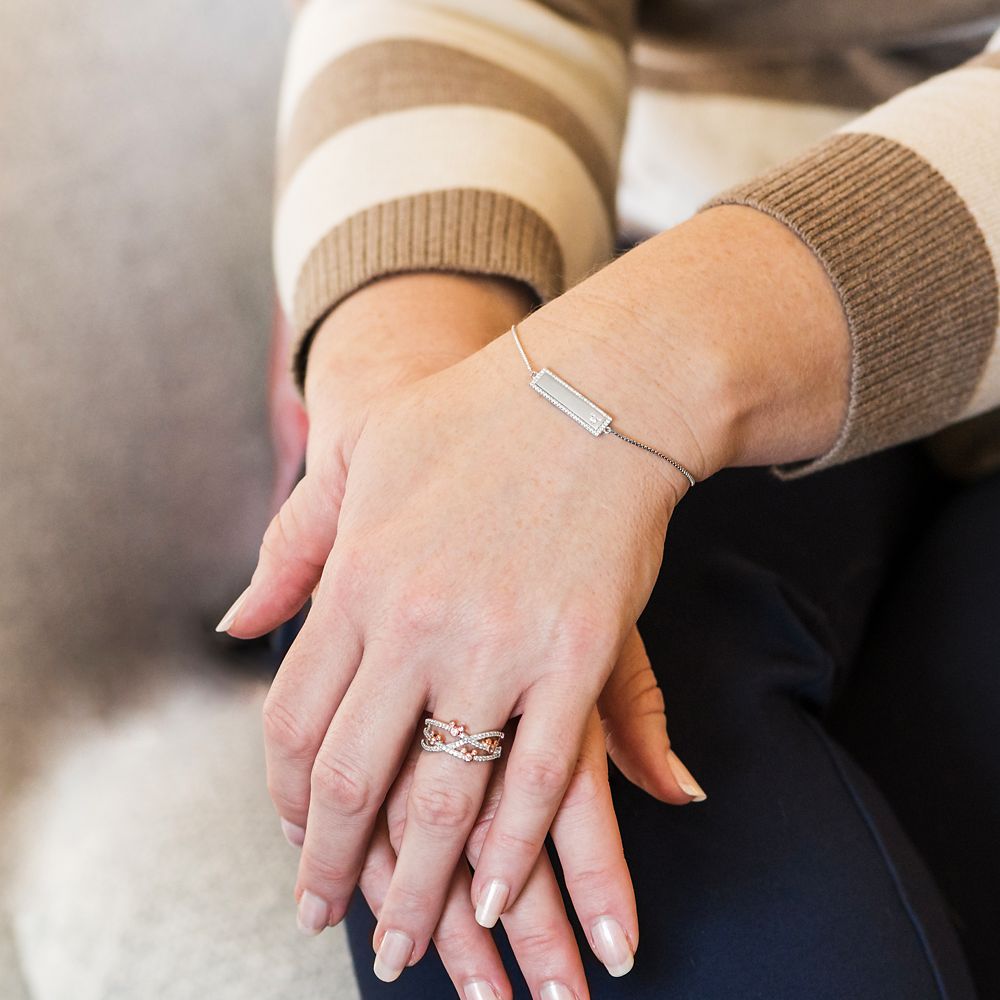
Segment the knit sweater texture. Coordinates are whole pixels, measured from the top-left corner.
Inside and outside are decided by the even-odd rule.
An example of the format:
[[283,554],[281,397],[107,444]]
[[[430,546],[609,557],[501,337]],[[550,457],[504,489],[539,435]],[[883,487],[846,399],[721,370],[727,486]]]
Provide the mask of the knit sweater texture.
[[735,4],[726,0],[309,0],[294,18],[279,109],[273,255],[280,300],[297,333],[289,365],[301,393],[311,337],[322,319],[349,294],[380,276],[404,271],[439,270],[507,276],[525,282],[543,304],[611,260],[621,226],[616,198],[630,95],[638,88],[685,98],[696,115],[703,95],[731,95],[793,110],[800,106],[848,110],[844,123],[801,150],[711,195],[695,209],[738,203],[766,213],[792,229],[819,259],[840,298],[851,338],[850,401],[837,440],[824,454],[771,467],[780,478],[796,478],[909,440],[921,440],[944,472],[971,481],[1000,468],[1000,0],[762,0]]

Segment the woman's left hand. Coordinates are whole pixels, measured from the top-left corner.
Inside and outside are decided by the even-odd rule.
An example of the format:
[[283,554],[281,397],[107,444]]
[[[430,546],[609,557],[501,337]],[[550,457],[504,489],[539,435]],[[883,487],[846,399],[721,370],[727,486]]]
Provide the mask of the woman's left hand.
[[[474,904],[490,896],[500,913],[514,903],[532,870],[580,754],[585,727],[620,649],[648,598],[660,566],[667,523],[687,482],[668,464],[609,436],[593,438],[532,393],[512,337],[506,336],[443,372],[379,397],[353,450],[333,550],[325,566],[308,620],[287,656],[270,694],[268,753],[272,792],[279,800],[310,787],[308,818],[296,894],[308,892],[332,924],[341,919],[355,886],[376,817],[423,716],[462,720],[471,732],[501,728],[511,716],[522,716],[509,756],[504,793],[481,853],[472,890]],[[422,955],[438,920],[451,878],[482,804],[491,768],[463,764],[444,754],[423,754],[413,775],[407,825],[374,940],[411,941],[410,962]],[[604,342],[547,319],[541,309],[519,327],[528,352],[601,401],[618,388],[623,410],[629,407],[628,381]],[[281,553],[273,546],[263,548],[261,562],[230,631],[249,638],[274,626],[255,610],[282,569]],[[699,446],[679,410],[671,449],[699,475]]]

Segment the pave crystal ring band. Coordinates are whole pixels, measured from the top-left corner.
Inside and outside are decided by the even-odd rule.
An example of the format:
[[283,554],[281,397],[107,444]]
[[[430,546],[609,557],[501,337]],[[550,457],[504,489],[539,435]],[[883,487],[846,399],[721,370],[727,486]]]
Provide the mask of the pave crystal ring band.
[[[499,758],[502,752],[501,743],[505,735],[502,731],[490,731],[472,734],[466,733],[466,727],[455,720],[444,722],[431,718],[425,718],[421,748],[429,752],[444,752],[467,762],[488,762]],[[448,742],[445,734],[455,738]]]

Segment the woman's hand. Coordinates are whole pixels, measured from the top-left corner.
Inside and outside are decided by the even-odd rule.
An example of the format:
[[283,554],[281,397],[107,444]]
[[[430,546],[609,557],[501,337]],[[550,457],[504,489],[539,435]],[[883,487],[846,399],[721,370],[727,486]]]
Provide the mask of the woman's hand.
[[[306,380],[307,412],[291,378],[288,363],[294,334],[286,318],[276,309],[272,332],[268,377],[268,398],[274,458],[272,509],[278,514],[265,544],[278,534],[290,559],[284,580],[289,587],[278,599],[285,606],[294,599],[300,608],[314,587],[335,535],[336,510],[329,505],[343,495],[349,456],[366,419],[368,406],[386,390],[414,382],[473,354],[528,310],[534,300],[524,284],[493,276],[422,272],[387,276],[353,293],[326,318],[312,341]],[[308,476],[298,480],[308,443]],[[309,552],[312,565],[294,555]]]
[[[308,816],[297,894],[309,893],[311,914],[322,908],[322,923],[339,921],[354,888],[377,812],[427,709],[438,717],[459,718],[480,730],[502,726],[513,715],[523,715],[510,757],[505,794],[479,860],[473,897],[497,914],[519,897],[579,757],[586,722],[658,573],[667,521],[687,483],[672,467],[610,437],[595,440],[531,392],[512,339],[503,337],[456,366],[378,398],[352,453],[334,548],[324,568],[309,618],[283,664],[269,698],[269,769],[275,801],[301,801],[310,782]],[[411,816],[375,939],[410,940],[413,958],[422,954],[440,914],[448,885],[482,802],[490,768],[460,764],[445,755],[425,755],[416,770],[407,813]],[[545,323],[539,311],[521,325],[526,347],[573,379],[572,360],[595,380],[615,364],[576,332]],[[263,551],[259,577],[272,580],[284,570]],[[678,432],[675,452],[695,468],[699,457]]]
[[[601,718],[590,719],[582,751],[551,831],[565,882],[582,927],[599,929],[588,935],[593,951],[615,976],[628,972],[638,939],[634,897],[611,801],[603,730],[614,734],[617,753],[629,763],[631,780],[666,801],[681,804],[691,800],[670,769],[662,698],[637,630],[632,629],[600,701]],[[531,993],[542,1000],[585,999],[589,994],[576,941],[548,856],[541,854],[518,900],[502,917],[506,936]],[[476,922],[469,900],[471,877],[467,864],[460,860],[450,883],[442,915],[434,933],[434,943],[459,996],[467,1000],[509,1000],[513,992],[490,933]],[[408,794],[421,750],[415,742],[378,818],[358,883],[375,916],[379,916],[391,882],[405,825]],[[502,794],[507,759],[502,756],[491,775],[484,804],[465,849],[466,859],[475,867]],[[394,970],[380,967],[380,974],[392,976]]]
[[[476,873],[478,881],[488,867],[504,867],[497,832],[513,812],[526,818],[534,833],[561,773],[568,781],[565,746],[575,738],[579,748],[584,690],[595,689],[612,642],[606,637],[641,609],[657,566],[624,543],[622,535],[598,529],[596,544],[565,552],[548,537],[537,542],[538,526],[525,502],[525,476],[536,486],[535,518],[580,532],[580,505],[574,508],[545,474],[567,472],[579,463],[578,443],[556,437],[531,416],[529,405],[516,403],[509,421],[523,431],[534,431],[531,453],[540,463],[525,469],[501,437],[478,432],[497,423],[510,395],[496,391],[503,383],[500,363],[444,381],[454,370],[426,380],[447,391],[408,408],[411,424],[426,423],[429,409],[452,417],[443,404],[457,400],[459,413],[475,415],[464,437],[454,426],[432,421],[444,444],[435,457],[448,473],[476,463],[469,456],[492,447],[493,463],[478,458],[480,475],[458,481],[476,500],[506,469],[510,476],[517,516],[500,525],[493,517],[480,522],[491,543],[473,549],[486,557],[469,563],[469,537],[465,534],[438,559],[455,571],[421,581],[412,564],[432,541],[420,531],[396,533],[398,545],[390,554],[384,545],[405,518],[405,499],[366,488],[379,481],[373,456],[394,457],[393,443],[412,442],[402,418],[413,395],[391,393],[392,404],[379,409],[379,433],[366,426],[357,448],[370,444],[358,490],[348,487],[339,531],[351,530],[352,545],[336,547],[324,570],[310,629],[304,629],[285,666],[326,653],[328,682],[320,695],[332,708],[339,704],[350,675],[365,655],[356,683],[341,706],[325,740],[323,724],[311,715],[312,730],[299,727],[300,720],[286,712],[303,695],[314,704],[316,692],[308,692],[308,670],[287,670],[281,692],[270,703],[276,734],[282,720],[292,724],[285,745],[298,750],[277,763],[286,770],[305,761],[306,782],[313,755],[308,740],[323,742],[313,774],[300,894],[305,877],[323,880],[323,856],[308,863],[313,830],[341,816],[338,834],[348,839],[334,866],[326,868],[331,894],[358,869],[350,846],[359,839],[358,826],[370,825],[371,801],[381,801],[388,756],[402,756],[399,733],[358,722],[385,721],[387,715],[357,696],[373,678],[395,672],[385,666],[395,648],[399,670],[409,683],[393,691],[404,699],[423,687],[422,697],[440,715],[448,712],[446,699],[476,708],[486,693],[493,705],[513,698],[512,711],[524,702],[525,716],[510,762],[510,781]],[[702,478],[727,464],[757,464],[813,456],[835,437],[844,402],[843,318],[822,272],[807,250],[779,224],[747,209],[717,209],[639,247],[584,283],[590,294],[563,295],[557,302],[572,301],[540,328],[542,310],[521,327],[531,354],[539,364],[550,365],[601,402],[615,389],[616,407],[630,415],[624,426],[637,436],[657,441]],[[663,479],[651,490],[649,480],[619,493],[613,485],[629,461],[650,458],[633,450],[633,459],[600,457],[590,467],[603,485],[577,491],[580,502],[596,508],[598,525],[627,524],[624,538],[661,536],[682,484]],[[466,804],[477,792],[451,781],[434,798],[433,773],[422,755],[414,789],[424,791],[421,771],[431,774],[430,794],[410,802],[411,827],[423,827],[416,835],[408,831],[400,848],[400,861],[384,907],[376,942],[386,929],[386,911],[411,927],[421,924],[420,864],[413,864],[443,812],[435,804]],[[535,578],[552,584],[553,562],[568,555],[578,575],[569,591],[546,587],[546,607],[570,614],[575,624],[566,627],[566,617],[508,631],[530,591],[517,575],[496,577],[496,556],[514,544],[512,534],[531,534],[537,544],[524,547]],[[257,635],[283,620],[265,606],[282,559],[269,560],[265,551],[243,606],[236,610],[233,634]],[[400,456],[401,473],[383,484],[416,496],[422,515],[454,501],[445,488],[447,476],[420,478],[419,448]],[[427,642],[422,625],[465,623],[473,628],[470,672],[477,685],[455,687],[457,672],[452,650]],[[537,677],[521,657],[531,640],[549,635],[556,643],[557,659],[542,663]],[[523,862],[531,853],[530,835],[506,832],[506,847],[520,857],[511,864],[523,882]],[[476,616],[487,580],[499,581],[499,615]],[[377,587],[382,567],[376,557],[393,558],[401,552],[406,571]],[[610,580],[594,577],[594,556],[612,556]],[[595,615],[585,593],[611,595],[601,606],[608,616]],[[487,668],[493,657],[509,666],[502,685]],[[547,731],[545,707],[568,726],[558,732]],[[578,335],[586,325],[596,350],[581,352]],[[443,826],[444,854],[454,853],[454,828]],[[533,769],[547,788],[525,787],[525,774]],[[411,961],[423,950],[419,928],[414,932]],[[535,801],[531,811],[508,808],[512,800]],[[384,744],[369,757],[372,740],[395,741],[386,755]],[[322,901],[330,920],[337,918],[338,901]],[[435,910],[444,892],[425,885]],[[538,737],[554,736],[543,761]],[[399,637],[411,635],[405,667]],[[339,639],[330,658],[323,632]],[[550,698],[561,681],[564,697],[557,706]],[[479,360],[496,356],[492,345],[474,357]],[[448,872],[430,871],[431,880],[447,881]],[[416,613],[400,597],[417,596]],[[475,585],[448,592],[464,580]]]
[[[341,457],[352,450],[370,403],[388,388],[412,382],[470,354],[493,338],[493,332],[528,309],[525,295],[511,283],[483,277],[423,274],[385,280],[358,293],[346,308],[330,317],[313,345],[309,368],[314,441],[320,441],[319,458],[334,455],[341,461],[321,463],[322,477],[316,475],[317,462],[310,462],[307,500],[321,478],[334,495],[342,494],[347,462]],[[705,796],[668,745],[662,698],[637,631],[633,628],[599,703],[608,749],[625,775],[661,800],[682,804]],[[295,473],[302,459],[297,439],[305,440],[305,427],[288,419],[288,411],[297,398],[289,380],[287,391],[280,391],[289,374],[280,359],[287,356],[291,331],[278,316],[273,347],[271,391],[279,479]],[[525,904],[525,910],[533,913],[537,933],[570,944],[557,964],[565,968],[579,968],[579,957],[558,894],[551,912]],[[449,965],[490,967],[498,961],[488,936],[491,961],[465,948]],[[450,941],[449,927],[457,920],[474,923],[467,898],[460,909],[446,906],[441,933]],[[604,817],[595,801],[592,829],[618,829],[608,800]],[[377,860],[385,846],[377,836],[370,845],[365,868],[385,869]],[[303,829],[283,818],[283,826],[293,843],[301,843]],[[307,805],[284,810],[304,822]],[[321,526],[306,515],[304,526],[321,536]],[[620,891],[632,899],[626,871]],[[278,496],[288,497],[289,484],[280,482]],[[554,959],[558,951],[544,950],[548,961]],[[569,871],[573,854],[563,859]]]

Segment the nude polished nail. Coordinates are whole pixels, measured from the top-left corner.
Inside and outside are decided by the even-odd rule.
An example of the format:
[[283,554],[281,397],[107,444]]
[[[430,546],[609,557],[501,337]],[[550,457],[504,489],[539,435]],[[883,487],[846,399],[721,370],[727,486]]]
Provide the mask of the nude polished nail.
[[216,627],[216,632],[225,632],[232,626],[250,589],[249,585],[237,598]]
[[314,935],[320,933],[328,924],[329,907],[326,901],[305,889],[300,897],[297,910],[297,923],[300,930],[305,934]]
[[375,958],[373,969],[375,976],[385,982],[392,982],[398,978],[408,963],[413,949],[413,940],[403,932],[395,930],[389,930],[384,934]]
[[509,895],[509,886],[500,880],[494,879],[489,881],[481,893],[476,907],[475,918],[480,925],[487,928],[492,928],[497,922],[503,911]]
[[668,763],[673,774],[679,785],[684,792],[692,797],[693,801],[703,801],[707,798],[706,794],[674,751],[670,750],[667,755]]
[[595,921],[592,927],[592,934],[596,954],[612,976],[617,977],[623,976],[632,969],[634,962],[633,952],[623,928],[617,920],[609,916],[604,916]]
[[465,1000],[499,1000],[499,996],[490,983],[482,980],[477,980],[465,984],[464,989]]
[[549,981],[542,984],[539,994],[541,1000],[575,1000],[573,992],[565,985],[556,981]]
[[302,827],[292,823],[282,817],[280,820],[281,829],[285,837],[292,846],[300,847],[304,844],[305,831]]

